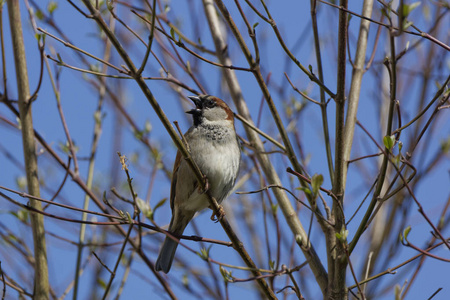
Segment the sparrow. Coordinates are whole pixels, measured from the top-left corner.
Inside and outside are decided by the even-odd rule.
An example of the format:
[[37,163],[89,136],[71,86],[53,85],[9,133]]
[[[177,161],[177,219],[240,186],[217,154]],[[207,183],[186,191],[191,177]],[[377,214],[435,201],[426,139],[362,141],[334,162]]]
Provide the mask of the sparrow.
[[[235,129],[233,113],[226,103],[217,97],[209,95],[187,97],[194,102],[195,108],[186,112],[193,115],[193,125],[184,135],[191,156],[207,179],[207,184],[210,195],[216,199],[219,204],[229,195],[235,183],[239,171],[240,161],[240,146]],[[174,165],[170,194],[170,204],[172,215],[168,230],[173,236],[181,236],[190,221],[196,213],[208,207],[209,203],[207,195],[200,188],[198,182],[189,165],[178,150]],[[155,265],[156,270],[168,273],[171,267],[178,244],[178,242],[166,236]]]

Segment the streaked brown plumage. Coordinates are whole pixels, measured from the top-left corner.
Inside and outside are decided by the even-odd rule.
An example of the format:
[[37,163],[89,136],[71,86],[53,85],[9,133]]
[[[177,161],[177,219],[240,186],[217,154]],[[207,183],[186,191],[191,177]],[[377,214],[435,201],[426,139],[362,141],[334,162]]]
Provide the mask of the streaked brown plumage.
[[[195,104],[195,108],[187,112],[193,115],[194,125],[186,132],[185,137],[188,144],[191,156],[208,180],[210,194],[220,203],[228,196],[234,185],[239,170],[240,156],[240,148],[234,125],[234,116],[228,105],[219,98],[209,95],[201,95],[197,97],[189,97]],[[187,162],[183,160],[180,152],[178,152],[175,161],[171,186],[170,204],[172,211],[172,216],[168,230],[175,236],[182,235],[187,225],[197,212],[209,206],[207,196],[198,189],[198,183]],[[170,238],[166,237],[156,262],[156,270],[168,273],[171,267],[178,243]]]

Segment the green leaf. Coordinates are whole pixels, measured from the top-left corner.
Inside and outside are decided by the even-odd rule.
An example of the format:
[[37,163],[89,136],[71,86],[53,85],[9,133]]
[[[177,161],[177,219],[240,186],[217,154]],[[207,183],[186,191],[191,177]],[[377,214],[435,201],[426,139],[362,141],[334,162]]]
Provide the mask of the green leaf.
[[40,42],[43,36],[43,34],[36,33],[35,36],[36,40],[39,42]]
[[269,260],[269,268],[272,270],[274,270],[275,264],[276,263],[272,260]]
[[61,142],[59,142],[59,146],[62,151],[66,154],[69,154],[69,149],[68,144],[64,144]]
[[98,7],[101,8],[104,6],[105,2],[105,0],[101,0],[99,1],[98,2]]
[[98,277],[97,282],[102,289],[106,289],[106,284],[100,277],[99,279]]
[[22,222],[27,222],[29,217],[29,213],[28,210],[23,209],[18,211],[18,216],[19,220],[24,221]]
[[212,245],[211,245],[207,248],[202,247],[200,250],[200,253],[197,254],[204,260],[208,260],[209,256],[210,248],[211,250]]
[[130,225],[131,224],[133,223],[133,220],[130,214],[128,213],[130,212],[126,212],[126,216]]
[[114,1],[108,1],[106,2],[108,10],[113,11],[114,9]]
[[277,214],[278,208],[279,207],[277,203],[273,203],[275,204],[272,204],[271,208],[272,210],[272,214],[275,215]]
[[152,219],[152,210],[148,203],[142,199],[138,197],[136,197],[136,203],[139,209],[147,218]]
[[171,27],[170,32],[170,34],[173,40],[175,40],[175,31],[173,27]]
[[146,133],[150,133],[152,129],[152,126],[149,120],[146,120],[144,127],[144,132]]
[[257,22],[253,24],[253,30],[255,30],[255,28],[260,24]]
[[410,27],[413,23],[414,22],[411,22],[405,19],[403,23],[403,30],[405,30]]
[[383,7],[381,10],[382,15],[386,16],[384,17],[389,17],[390,11],[391,11],[389,7],[388,11],[387,9]]
[[63,61],[59,53],[57,53],[57,57],[59,62],[62,63]]
[[19,190],[24,191],[26,190],[27,186],[27,180],[25,176],[18,176],[20,177],[16,177],[16,184]]
[[388,150],[391,150],[395,143],[395,135],[390,135],[392,136],[386,136],[383,138],[383,142],[385,146]]
[[401,243],[405,245],[406,243],[407,245],[407,238],[411,230],[411,226],[408,226],[408,227],[404,229],[402,233],[399,234],[399,239]]
[[44,15],[42,11],[43,10],[38,9],[35,13],[36,17],[40,20],[43,20],[44,19]]
[[323,183],[324,180],[323,175],[319,174],[314,174],[311,180],[312,190],[314,196],[317,196],[320,188]]
[[411,226],[409,226],[403,231],[403,235],[406,240],[411,230]]
[[337,231],[335,234],[338,240],[344,243],[347,239],[349,231],[344,227],[346,226],[342,226],[342,227],[339,233]]
[[156,204],[154,208],[152,209],[155,211],[165,203],[168,198],[166,198],[168,197],[164,198]]
[[58,7],[58,3],[54,1],[51,1],[47,6],[47,10],[50,14],[54,14],[53,13]]
[[408,4],[403,4],[402,8],[401,6],[401,11],[403,16],[406,17],[416,8],[421,5],[421,2],[419,1]]
[[448,153],[450,150],[450,136],[446,139],[448,140],[441,140],[440,144],[441,150],[444,153]]
[[292,101],[293,105],[294,108],[297,113],[301,111],[305,106],[305,102],[298,101],[297,99],[294,99],[294,101]]
[[152,220],[154,219],[154,215],[157,209],[160,207],[166,202],[167,198],[163,198],[161,201],[159,201],[153,209],[154,210],[149,209],[151,210],[147,213],[149,214],[145,214],[147,218],[148,217],[151,221]]
[[183,286],[187,287],[189,286],[189,282],[187,274],[185,274],[187,273],[183,274],[182,278],[182,282]]
[[[7,239],[15,242],[19,241],[19,239],[13,234],[11,233],[7,235]],[[6,240],[3,240],[2,244],[3,246],[3,242]]]
[[191,67],[189,59],[187,62],[187,69],[190,74],[191,72]]
[[300,187],[295,189],[300,190],[304,192],[305,194],[312,195],[312,191],[307,187]]
[[227,271],[224,267],[220,266],[220,271],[223,278],[226,283],[234,281],[233,280],[233,278],[231,274],[232,274],[232,271]]
[[[65,144],[64,144],[61,142],[59,142],[59,146],[62,151],[68,154],[70,153],[70,146],[68,141],[67,140]],[[73,142],[72,140],[73,144],[73,148],[75,153],[77,153],[79,149],[78,145],[77,147],[74,140]]]
[[169,5],[167,3],[164,8],[164,13],[167,14],[171,9]]
[[144,132],[141,130],[134,130],[134,136],[137,140],[141,140],[143,137],[144,136]]
[[343,239],[347,239],[349,231],[346,229],[342,231],[342,235]]
[[97,63],[93,64],[90,64],[89,67],[90,70],[96,72],[101,72],[101,68],[99,64]]

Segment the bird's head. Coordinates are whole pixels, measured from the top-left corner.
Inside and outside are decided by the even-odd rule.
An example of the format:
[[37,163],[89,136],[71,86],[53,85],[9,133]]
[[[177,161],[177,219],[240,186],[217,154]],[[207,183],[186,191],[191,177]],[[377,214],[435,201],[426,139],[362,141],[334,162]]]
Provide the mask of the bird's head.
[[232,124],[234,124],[234,117],[233,113],[226,103],[220,99],[214,96],[208,95],[200,95],[198,96],[189,96],[188,98],[194,102],[195,108],[186,112],[193,115],[194,122],[194,126],[198,126],[204,122],[213,122],[228,121]]

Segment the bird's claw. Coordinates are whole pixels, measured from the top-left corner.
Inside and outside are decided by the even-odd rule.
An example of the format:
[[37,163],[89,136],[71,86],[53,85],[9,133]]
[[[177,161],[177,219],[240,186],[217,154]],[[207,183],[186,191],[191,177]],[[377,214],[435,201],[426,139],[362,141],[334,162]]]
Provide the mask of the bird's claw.
[[219,206],[218,212],[216,217],[216,212],[215,214],[214,210],[211,216],[211,220],[215,222],[216,223],[222,220],[225,215],[225,212],[222,206]]

